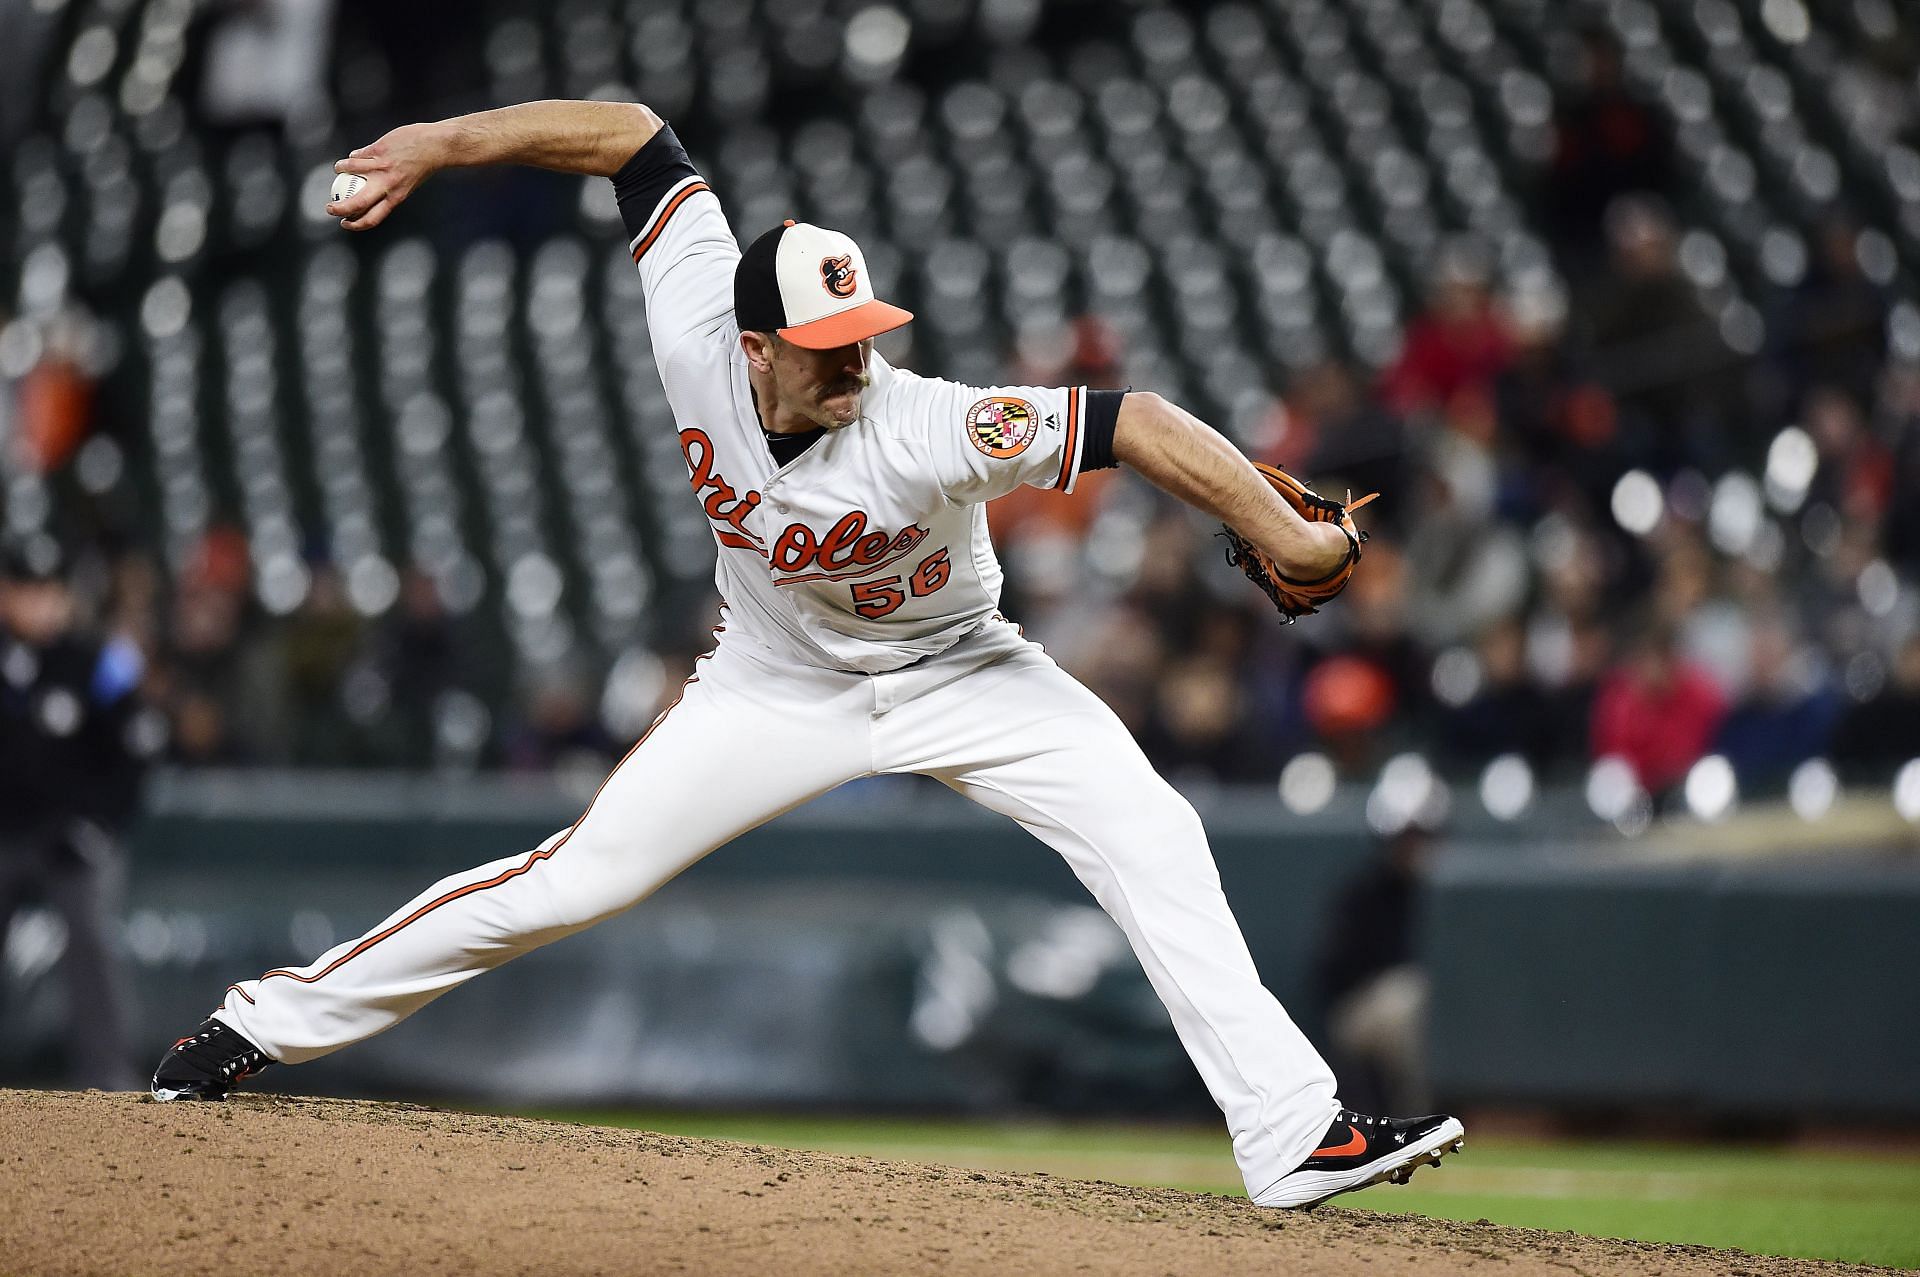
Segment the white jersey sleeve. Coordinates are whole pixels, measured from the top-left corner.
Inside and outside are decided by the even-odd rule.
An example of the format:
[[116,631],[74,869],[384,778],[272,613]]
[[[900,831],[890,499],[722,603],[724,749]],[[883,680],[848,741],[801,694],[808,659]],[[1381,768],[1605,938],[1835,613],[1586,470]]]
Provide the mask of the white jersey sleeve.
[[925,442],[932,473],[942,493],[955,505],[987,502],[1024,485],[1070,493],[1079,473],[1083,455],[1086,391],[1084,387],[974,387],[892,369],[893,392]]
[[621,213],[630,237],[629,248],[641,276],[655,356],[664,374],[674,352],[687,338],[732,322],[734,270],[741,253],[717,197],[694,167],[671,128],[664,125],[612,179]]

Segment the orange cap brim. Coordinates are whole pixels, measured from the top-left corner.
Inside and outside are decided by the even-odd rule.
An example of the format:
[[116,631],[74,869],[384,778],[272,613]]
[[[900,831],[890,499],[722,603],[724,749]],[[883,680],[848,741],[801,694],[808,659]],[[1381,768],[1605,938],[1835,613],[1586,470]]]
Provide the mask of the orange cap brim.
[[911,312],[876,299],[811,322],[777,330],[780,336],[796,345],[813,350],[828,350],[852,344],[904,326],[914,318]]

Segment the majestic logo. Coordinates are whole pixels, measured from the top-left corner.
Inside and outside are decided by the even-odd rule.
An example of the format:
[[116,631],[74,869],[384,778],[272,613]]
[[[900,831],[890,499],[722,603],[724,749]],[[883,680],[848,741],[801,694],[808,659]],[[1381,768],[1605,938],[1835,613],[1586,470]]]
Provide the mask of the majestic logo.
[[840,299],[848,299],[855,295],[858,271],[854,268],[850,254],[824,257],[819,265],[824,288],[829,294]]
[[977,449],[990,457],[1004,459],[1016,456],[1027,448],[1035,436],[1040,417],[1031,403],[1015,398],[993,397],[976,402],[968,412],[967,436]]

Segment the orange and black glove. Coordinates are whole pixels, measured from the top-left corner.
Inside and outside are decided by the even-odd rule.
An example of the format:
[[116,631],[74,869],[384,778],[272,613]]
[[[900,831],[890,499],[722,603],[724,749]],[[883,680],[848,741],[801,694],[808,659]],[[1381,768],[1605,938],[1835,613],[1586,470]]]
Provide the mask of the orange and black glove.
[[1227,559],[1265,592],[1287,622],[1318,611],[1320,606],[1338,596],[1347,586],[1360,559],[1367,534],[1356,527],[1350,514],[1376,499],[1377,493],[1343,503],[1320,495],[1281,469],[1254,461],[1255,468],[1304,520],[1336,524],[1347,536],[1350,552],[1335,570],[1316,580],[1304,580],[1287,575],[1272,558],[1228,525],[1223,532],[1229,542]]

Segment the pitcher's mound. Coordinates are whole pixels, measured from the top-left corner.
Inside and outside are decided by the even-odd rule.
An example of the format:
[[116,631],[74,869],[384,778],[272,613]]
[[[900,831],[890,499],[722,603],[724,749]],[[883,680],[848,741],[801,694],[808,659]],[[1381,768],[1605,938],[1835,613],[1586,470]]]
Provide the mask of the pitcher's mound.
[[224,1104],[155,1104],[135,1094],[0,1092],[0,1270],[40,1274],[272,1274],[842,1274],[846,1273],[1129,1274],[1292,1272],[1323,1274],[1568,1274],[1763,1275],[1870,1271],[1691,1247],[1659,1246],[1325,1208],[1309,1214],[1267,1211],[1236,1199],[846,1157],[523,1119],[475,1116],[402,1105],[241,1095]]

